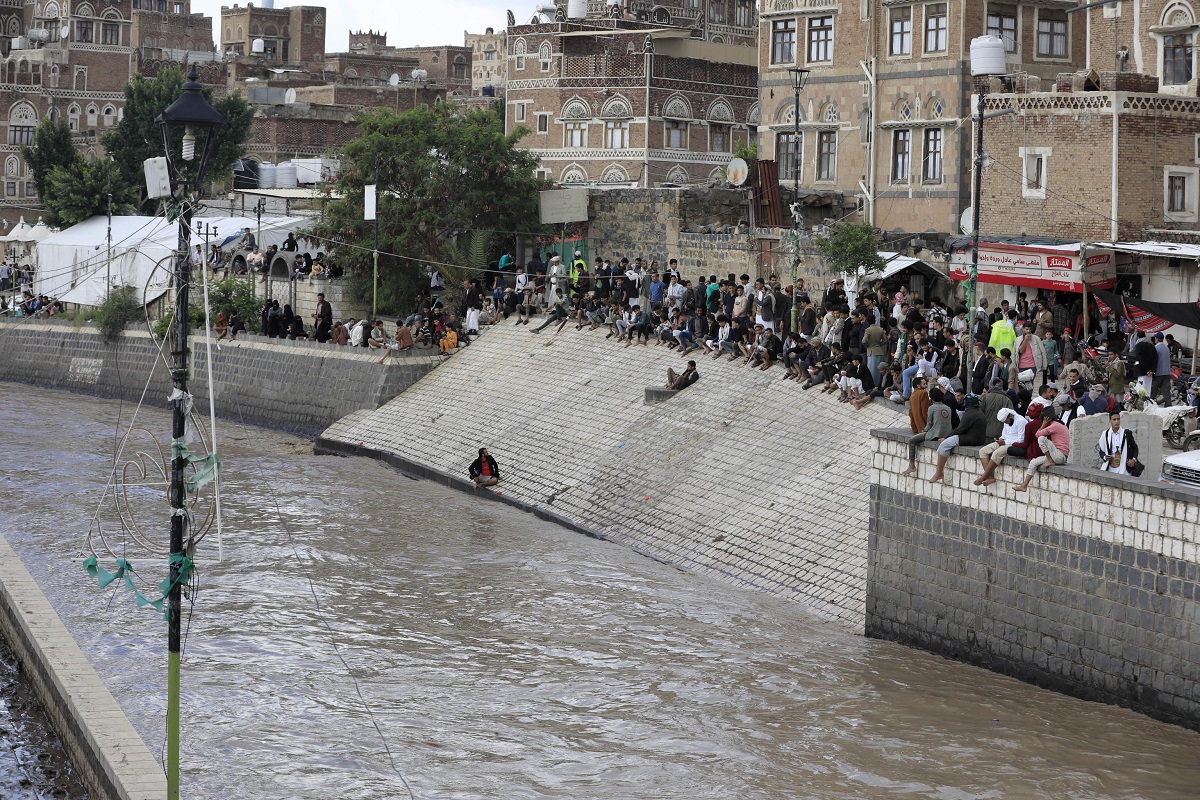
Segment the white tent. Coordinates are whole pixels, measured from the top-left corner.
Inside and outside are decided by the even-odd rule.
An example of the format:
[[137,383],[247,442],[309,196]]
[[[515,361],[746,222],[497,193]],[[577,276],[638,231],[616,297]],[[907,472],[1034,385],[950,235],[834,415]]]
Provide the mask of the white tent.
[[[178,225],[161,217],[117,216],[112,217],[112,261],[108,261],[108,219],[100,215],[47,237],[36,245],[37,267],[34,292],[58,298],[64,302],[85,305],[99,305],[107,294],[106,284],[111,274],[112,285],[133,285],[148,300],[160,296],[170,285],[170,261],[178,245]],[[259,245],[282,244],[288,234],[310,224],[311,219],[300,217],[263,217]],[[255,231],[259,230],[257,219],[242,217],[205,217],[192,220],[216,230],[210,237],[209,243],[220,243],[230,234],[248,227]],[[191,247],[206,242],[192,228]]]

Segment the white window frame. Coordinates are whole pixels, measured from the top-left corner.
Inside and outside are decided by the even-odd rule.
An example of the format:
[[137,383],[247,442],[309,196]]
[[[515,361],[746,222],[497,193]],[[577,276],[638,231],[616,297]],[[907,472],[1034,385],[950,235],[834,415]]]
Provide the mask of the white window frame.
[[[663,145],[664,149],[674,149],[685,150],[689,149],[690,126],[688,122],[680,120],[664,120],[663,137]],[[680,143],[676,145],[671,144],[672,137],[670,133],[677,130],[680,134]]]
[[[809,16],[806,25],[805,48],[806,63],[813,64],[821,64],[832,63],[834,57],[835,35],[835,14]],[[814,44],[818,44],[820,49],[824,50],[826,58],[812,58]],[[814,33],[821,33],[824,38],[819,42],[814,42]],[[819,22],[827,23],[817,27],[813,24]]]
[[[945,131],[937,126],[923,129],[921,140],[921,183],[928,185],[938,185],[945,182]],[[936,151],[937,157],[937,178],[932,178],[928,175],[930,156],[929,143],[933,133],[937,134],[938,147]]]
[[[890,182],[894,184],[906,184],[911,181],[912,171],[912,160],[913,130],[906,128],[892,130],[892,148],[889,175]],[[899,147],[903,142],[904,148]]]
[[[1163,35],[1152,34],[1158,45],[1158,52],[1157,56],[1158,68],[1157,73],[1160,78],[1160,85],[1159,89],[1160,93],[1187,94],[1190,86],[1194,85],[1196,74],[1197,30],[1181,31],[1175,34]],[[1191,60],[1191,76],[1188,81],[1177,83],[1168,83],[1166,79],[1166,63],[1165,59],[1166,41],[1170,36],[1185,36],[1190,38],[1190,46],[1192,51]]]
[[1194,155],[1194,159],[1195,163],[1200,164],[1200,134],[1196,134],[1195,137]]
[[514,103],[514,122],[522,123],[527,120],[527,103],[522,102]]
[[535,131],[539,134],[548,134],[550,114],[548,113],[541,112],[536,114],[536,126]]
[[[1063,19],[1055,19],[1048,17],[1043,21],[1043,14],[1049,14],[1057,12],[1061,13],[1059,9],[1051,9],[1038,7],[1036,12],[1034,24],[1035,43],[1034,50],[1035,57],[1040,60],[1066,60],[1070,58],[1072,46],[1071,35],[1071,25],[1069,16],[1064,15]],[[1061,23],[1063,27],[1061,34],[1065,52],[1061,55],[1056,55],[1052,53],[1042,53],[1041,48],[1043,34],[1042,25],[1044,21],[1051,23]],[[1057,34],[1052,31],[1044,34],[1051,37],[1051,50]]]
[[567,121],[563,123],[563,147],[575,149],[584,148],[588,147],[588,134],[589,126],[587,122],[581,121]]
[[[1195,223],[1198,219],[1197,209],[1198,201],[1198,184],[1200,184],[1200,167],[1168,166],[1163,168],[1163,198],[1164,220],[1168,222],[1185,223]],[[1168,211],[1170,196],[1170,181],[1171,177],[1182,177],[1186,180],[1185,189],[1185,209],[1177,211]]]
[[[727,154],[732,152],[733,144],[733,125],[725,123],[709,123],[709,151],[716,153],[723,153]],[[725,142],[724,147],[718,150],[715,143],[717,133],[723,133]]]
[[[922,54],[944,54],[948,52],[948,30],[949,4],[948,0],[946,2],[928,3],[923,6],[923,31]],[[930,22],[939,17],[942,21],[941,28],[936,32],[940,34],[942,47],[937,49],[929,49]],[[931,9],[941,7],[941,14],[931,13]]]
[[[985,9],[984,31],[989,34],[996,35],[1004,41],[1006,53],[1014,55],[1020,52],[1021,43],[1019,14],[1014,5],[1004,5],[998,4],[995,13],[990,6]],[[1001,20],[1012,20],[1012,47],[1010,48],[1004,36],[1004,27]],[[989,17],[995,17],[997,21],[997,26],[994,31],[990,28]],[[999,12],[1012,10],[1012,14]]]
[[[1049,147],[1020,147],[1019,152],[1021,168],[1022,190],[1022,198],[1027,199],[1045,199],[1048,180],[1048,166],[1053,148]],[[1040,159],[1041,163],[1040,172],[1040,185],[1031,185],[1029,168],[1032,159]]]
[[[911,5],[890,7],[888,13],[888,38],[887,53],[889,58],[912,58],[913,22],[913,9]],[[907,12],[907,31],[902,30],[897,34],[897,25],[904,22],[901,15]],[[907,38],[906,48],[899,50],[895,49],[898,34],[902,43]]]
[[[799,30],[798,18],[787,18],[773,21],[771,29],[770,52],[770,64],[777,65],[796,64],[797,48],[799,42],[798,30]],[[791,59],[786,58],[777,46],[777,40],[778,34],[790,32],[791,36]],[[782,27],[790,22],[792,24],[790,29]]]
[[605,123],[605,148],[617,150],[629,148],[630,136],[630,122],[627,120],[610,120]]

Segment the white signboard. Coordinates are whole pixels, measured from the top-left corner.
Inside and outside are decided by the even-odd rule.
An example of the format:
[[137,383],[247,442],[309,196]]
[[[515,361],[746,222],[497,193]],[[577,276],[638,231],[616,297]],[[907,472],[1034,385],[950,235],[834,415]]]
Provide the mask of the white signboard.
[[542,224],[557,224],[588,221],[588,189],[580,187],[539,191],[539,216]]
[[377,188],[375,184],[364,185],[364,221],[371,221],[376,219],[376,190]]

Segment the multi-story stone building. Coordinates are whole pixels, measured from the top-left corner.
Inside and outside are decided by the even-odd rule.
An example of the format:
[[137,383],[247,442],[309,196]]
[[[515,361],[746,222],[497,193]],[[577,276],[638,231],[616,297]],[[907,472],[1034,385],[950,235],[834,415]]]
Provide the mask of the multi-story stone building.
[[1089,35],[1084,66],[1086,71],[1076,76],[1063,76],[1053,91],[1005,92],[987,95],[987,112],[1013,112],[985,121],[985,147],[990,162],[985,166],[981,207],[983,232],[1050,234],[1087,240],[1200,240],[1200,109],[1194,40],[1200,28],[1193,4],[1177,0],[1156,0],[1134,11],[1126,2],[1086,11]]
[[471,91],[473,95],[479,96],[489,91],[492,96],[503,96],[507,75],[507,41],[505,32],[497,33],[490,27],[482,34],[474,34],[464,31],[464,44],[472,53]]
[[752,1],[744,0],[681,0],[656,4],[631,2],[624,16],[615,16],[605,2],[591,2],[586,19],[566,20],[564,2],[559,5],[557,20],[508,27],[508,80],[506,98],[506,124],[510,130],[522,125],[530,130],[520,143],[538,156],[545,176],[560,183],[634,186],[689,185],[724,176],[724,170],[738,145],[750,142],[759,122],[755,41],[757,18]]
[[135,71],[146,74],[168,64],[177,66],[188,59],[214,62],[210,18],[191,13],[189,0],[107,0],[103,3],[50,0],[43,3],[9,3],[0,8],[0,100],[7,112],[3,122],[7,129],[0,143],[4,179],[0,186],[0,217],[12,223],[20,215],[36,212],[37,200],[28,168],[19,154],[22,145],[31,144],[35,127],[46,118],[65,119],[76,134],[75,143],[86,156],[102,156],[99,135],[118,124],[123,112],[124,88]]
[[[759,58],[762,124],[759,130],[760,157],[776,161],[779,182],[788,195],[794,187],[802,201],[835,206],[834,218],[853,213],[887,231],[958,233],[960,215],[971,205],[971,83],[969,49],[972,38],[992,33],[1005,41],[1009,70],[1023,86],[1051,88],[1058,74],[1081,69],[1088,57],[1085,16],[1065,13],[1071,5],[1055,2],[864,0],[764,0],[760,23]],[[794,67],[811,71],[800,96],[798,135],[795,95],[789,70]]]

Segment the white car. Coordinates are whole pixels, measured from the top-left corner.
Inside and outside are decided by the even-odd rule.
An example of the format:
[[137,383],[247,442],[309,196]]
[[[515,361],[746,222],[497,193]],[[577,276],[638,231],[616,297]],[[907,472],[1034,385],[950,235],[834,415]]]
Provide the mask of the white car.
[[1162,476],[1170,481],[1200,488],[1200,450],[1191,450],[1168,456],[1164,458]]

